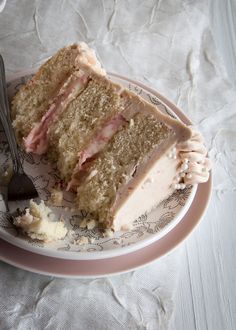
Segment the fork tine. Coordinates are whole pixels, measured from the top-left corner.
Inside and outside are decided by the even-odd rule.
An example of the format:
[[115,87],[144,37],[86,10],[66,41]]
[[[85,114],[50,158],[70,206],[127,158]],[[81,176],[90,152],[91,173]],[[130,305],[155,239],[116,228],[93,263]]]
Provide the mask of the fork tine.
[[38,193],[34,186],[34,185],[30,178],[25,174],[13,174],[13,176],[11,180],[10,181],[8,188],[8,199],[11,200],[16,200],[29,199],[36,198],[38,197]]

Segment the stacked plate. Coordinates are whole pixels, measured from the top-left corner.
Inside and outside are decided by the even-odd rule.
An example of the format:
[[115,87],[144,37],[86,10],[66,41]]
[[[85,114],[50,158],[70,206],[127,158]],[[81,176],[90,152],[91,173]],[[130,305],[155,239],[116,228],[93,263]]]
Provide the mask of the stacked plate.
[[[12,224],[11,219],[2,211],[0,203],[0,259],[12,265],[38,273],[66,277],[94,277],[110,275],[129,271],[147,264],[162,256],[170,251],[186,238],[200,220],[207,206],[211,189],[211,179],[207,183],[185,189],[176,192],[170,197],[164,201],[154,210],[149,214],[142,214],[136,220],[132,229],[127,232],[117,233],[111,237],[103,237],[98,229],[89,230],[79,228],[78,223],[87,215],[83,212],[77,213],[72,211],[73,205],[70,194],[64,197],[64,207],[54,208],[54,212],[63,217],[67,226],[73,234],[58,242],[43,244],[38,241],[34,241],[21,235]],[[41,198],[47,201],[50,189],[58,178],[54,170],[49,166],[45,157],[22,154],[23,165],[26,171],[32,178]],[[111,73],[110,78],[115,82],[119,83],[156,105],[165,113],[186,123],[191,124],[187,117],[175,106],[165,98],[155,91],[141,84]],[[8,83],[8,88],[10,99],[22,85],[31,77],[32,71],[12,79]],[[3,132],[0,129],[0,166],[6,166],[10,161],[10,157]],[[26,205],[22,203],[12,203],[11,209],[22,208]],[[85,237],[89,244],[79,245],[81,237]]]

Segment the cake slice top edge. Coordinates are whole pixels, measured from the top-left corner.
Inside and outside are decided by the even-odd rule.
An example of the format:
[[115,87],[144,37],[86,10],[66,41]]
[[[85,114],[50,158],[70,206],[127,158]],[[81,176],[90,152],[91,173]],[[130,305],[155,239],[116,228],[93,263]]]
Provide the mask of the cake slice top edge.
[[185,141],[191,138],[192,132],[190,128],[178,119],[175,119],[168,115],[163,113],[157,106],[153,105],[138,95],[118,83],[113,82],[109,77],[100,74],[94,71],[89,65],[83,64],[80,68],[89,75],[90,79],[94,79],[101,82],[101,84],[108,84],[113,86],[115,92],[117,92],[124,101],[125,108],[123,112],[124,117],[129,121],[136,113],[141,112],[148,115],[151,115],[161,122],[165,123],[168,126],[173,129],[176,135],[178,141]]
[[33,82],[40,80],[44,69],[48,66],[50,66],[53,60],[62,52],[66,50],[73,53],[74,69],[80,69],[84,64],[87,69],[92,67],[94,71],[102,75],[107,75],[101,64],[98,60],[95,51],[91,48],[84,42],[78,42],[64,47],[60,49],[42,64],[38,69],[31,79],[24,85],[20,89],[13,98],[12,102],[13,104],[17,101],[17,96],[24,90],[29,88],[30,89],[32,88]]
[[162,122],[174,131],[177,141],[185,141],[191,138],[192,134],[192,132],[190,128],[178,119],[175,119],[166,114],[163,113],[158,107],[153,105],[139,96],[132,92],[126,89],[125,88],[121,94],[121,97],[125,98],[127,102],[127,104],[131,104],[135,105],[136,109],[136,113],[139,112],[149,115],[151,115],[159,121]]
[[[163,114],[158,108],[132,92],[127,90],[122,86],[113,82],[106,77],[102,77],[92,73],[91,79],[99,80],[103,84],[108,84],[114,87],[114,88],[120,96],[123,101],[124,109],[121,113],[115,115],[98,128],[94,135],[87,145],[78,154],[78,162],[74,169],[73,174],[68,186],[68,190],[76,186],[76,180],[75,178],[81,169],[81,165],[101,151],[117,131],[120,128],[127,122],[129,122],[138,112],[152,116],[159,121],[165,123],[168,127],[172,129],[176,137],[176,142],[185,141],[191,137],[191,130],[181,122],[172,118],[168,115]],[[85,71],[91,69],[89,68],[84,68]]]
[[[50,65],[50,61],[61,51],[64,49],[69,49],[77,54],[75,58],[75,67],[73,71],[70,75],[73,76],[76,70],[80,69],[90,76],[91,79],[99,80],[103,83],[112,85],[119,95],[124,88],[118,84],[111,82],[105,75],[105,71],[101,67],[100,63],[98,62],[94,51],[88,47],[84,42],[79,44],[75,44],[65,47],[60,50],[51,58],[44,64],[40,68],[33,78],[23,87],[22,87],[13,100],[12,104],[16,106],[12,106],[16,109],[17,99],[20,98],[20,95],[26,88],[33,89],[35,84],[31,83],[40,79],[40,74],[45,66]],[[51,99],[48,103],[49,105],[45,111],[46,117],[47,119],[48,117],[46,113],[51,112],[52,104],[56,101]],[[35,127],[32,127],[32,130],[23,138],[27,138],[28,135],[31,141],[35,128]],[[133,93],[126,90],[122,93],[121,97],[126,94],[131,95]],[[153,106],[149,105],[150,108],[155,116],[156,108]],[[174,128],[176,132],[181,132],[178,129],[179,124],[175,123]],[[35,150],[29,146],[28,148],[28,152],[34,152]],[[13,125],[15,126],[15,129],[17,129],[17,123],[14,121]],[[45,118],[41,117],[42,122]],[[39,123],[35,123],[32,125],[34,126]],[[60,94],[60,88],[57,93]],[[139,98],[136,94],[134,97]],[[70,77],[66,78],[70,80]],[[144,102],[143,98],[141,102]],[[66,101],[65,104],[69,104]],[[58,98],[58,95],[55,97]],[[76,86],[73,87],[76,88]]]

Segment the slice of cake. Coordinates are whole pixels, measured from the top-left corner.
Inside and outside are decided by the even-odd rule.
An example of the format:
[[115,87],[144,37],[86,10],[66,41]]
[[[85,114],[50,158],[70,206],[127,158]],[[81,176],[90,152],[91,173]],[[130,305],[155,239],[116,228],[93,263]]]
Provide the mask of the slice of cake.
[[177,189],[184,189],[187,185],[208,181],[210,164],[206,157],[207,151],[203,144],[201,136],[179,121],[165,115],[156,107],[150,104],[140,97],[108,79],[92,51],[84,43],[63,48],[41,67],[34,77],[17,94],[12,102],[13,123],[19,143],[28,152],[39,154],[47,153],[49,159],[56,166],[61,177],[67,185],[67,189],[73,190],[76,194],[75,201],[78,209],[84,209],[105,228],[117,230],[124,229],[141,214],[150,210],[172,194]]

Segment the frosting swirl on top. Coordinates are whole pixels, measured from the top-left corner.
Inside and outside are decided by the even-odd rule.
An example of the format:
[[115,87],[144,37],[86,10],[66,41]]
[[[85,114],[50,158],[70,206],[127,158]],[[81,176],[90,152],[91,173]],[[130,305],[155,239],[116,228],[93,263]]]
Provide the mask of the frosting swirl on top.
[[95,51],[93,49],[89,48],[87,44],[83,42],[82,42],[77,45],[77,47],[79,52],[77,56],[75,62],[79,69],[80,67],[80,65],[83,64],[90,66],[93,70],[102,75],[106,75],[106,73],[104,69],[102,68],[100,63],[97,58]]
[[209,172],[211,168],[211,162],[207,155],[207,150],[204,144],[203,138],[202,138],[201,134],[193,130],[192,131],[192,137],[187,141],[176,144],[176,149],[178,156],[181,160],[180,169],[179,167],[180,172],[178,176],[177,175],[177,180],[176,189],[183,189],[183,186],[206,182],[208,181],[209,177]]

